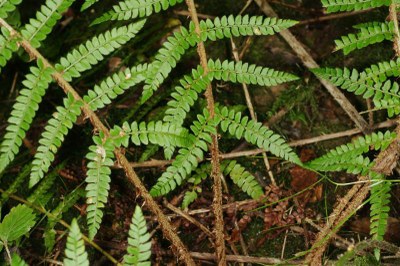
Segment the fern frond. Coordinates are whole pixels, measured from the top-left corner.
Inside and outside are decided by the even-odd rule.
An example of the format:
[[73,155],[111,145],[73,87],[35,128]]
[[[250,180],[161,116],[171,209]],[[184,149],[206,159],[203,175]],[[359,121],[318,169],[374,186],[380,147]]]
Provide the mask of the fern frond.
[[88,254],[85,250],[84,242],[76,219],[73,219],[71,225],[66,244],[65,253],[65,257],[63,262],[65,266],[77,266],[75,265],[84,266],[89,266]]
[[345,55],[357,49],[361,49],[369,45],[381,42],[385,40],[393,40],[393,22],[385,22],[381,23],[376,21],[373,26],[369,25],[365,27],[359,28],[360,32],[356,34],[351,34],[341,37],[341,39],[335,40],[336,50],[342,50]]
[[122,94],[128,89],[141,82],[145,79],[145,74],[147,70],[148,66],[147,64],[143,64],[136,66],[129,69],[129,68],[114,74],[110,77],[108,77],[98,85],[95,85],[93,89],[88,91],[87,95],[84,96],[83,99],[90,107],[94,111],[107,105],[111,103],[113,99]]
[[82,6],[81,9],[81,11],[83,11],[95,4],[95,3],[99,1],[100,0],[85,0],[85,1]]
[[0,209],[2,205],[3,207],[4,205],[4,203],[9,199],[9,195],[13,194],[18,191],[18,190],[22,184],[28,176],[31,170],[31,165],[27,165],[23,167],[23,168],[14,180],[7,190],[2,193],[1,192],[0,205]]
[[56,242],[56,232],[54,229],[55,226],[60,219],[62,219],[62,215],[68,211],[80,198],[84,196],[84,189],[79,188],[66,195],[64,198],[51,212],[51,216],[48,216],[48,220],[45,228],[44,233],[45,246],[48,252],[51,252]]
[[193,47],[201,41],[209,40],[214,41],[217,39],[228,38],[240,36],[261,35],[270,35],[292,26],[297,22],[290,20],[284,20],[273,18],[266,18],[259,16],[254,16],[250,17],[246,15],[244,16],[233,16],[216,18],[212,21],[211,19],[200,21],[200,37],[196,34],[194,24],[190,22],[189,30],[181,26],[180,32],[174,33],[174,36],[169,37],[157,55],[149,70],[149,74],[144,87],[141,101],[144,102],[151,97],[169,74],[181,57],[189,47]]
[[368,170],[370,162],[368,158],[364,158],[362,154],[366,153],[372,149],[375,150],[384,150],[396,138],[396,134],[388,131],[384,133],[380,132],[371,134],[364,137],[360,137],[350,143],[342,145],[333,149],[326,154],[307,163],[307,166],[318,171],[341,171],[346,170],[347,172],[357,174]]
[[135,209],[130,226],[128,241],[127,253],[124,257],[124,265],[140,266],[151,265],[151,262],[149,261],[151,254],[151,242],[150,235],[147,230],[146,221],[143,215],[141,208],[136,205]]
[[6,129],[6,133],[0,147],[0,174],[14,158],[18,152],[26,133],[30,126],[45,92],[52,79],[51,75],[52,71],[50,68],[45,68],[40,60],[38,62],[38,67],[31,67],[30,70],[31,73],[26,75],[26,79],[22,82],[25,87],[21,90],[19,95],[16,99],[16,102],[13,106],[13,110],[11,111],[11,115],[8,120],[9,124]]
[[206,162],[208,163],[202,163],[199,168],[198,166],[195,170],[195,173],[190,176],[187,180],[188,183],[192,183],[194,185],[193,186],[192,190],[186,191],[186,192],[183,199],[181,207],[182,209],[186,209],[189,205],[197,199],[198,195],[198,193],[201,193],[201,188],[196,186],[206,179],[211,171],[211,163]]
[[389,6],[391,2],[391,0],[321,0],[322,4],[326,8],[328,13],[343,11],[362,10],[370,8],[374,8],[382,6]]
[[388,221],[389,214],[390,208],[390,200],[391,182],[388,182],[383,175],[374,173],[370,175],[370,177],[372,182],[371,186],[370,205],[371,203],[370,211],[370,233],[373,239],[379,240],[383,240],[385,234]]
[[55,154],[61,145],[68,130],[71,129],[77,118],[80,115],[82,102],[75,100],[72,94],[68,94],[64,101],[64,106],[57,107],[57,112],[53,114],[53,118],[50,119],[39,141],[39,146],[33,160],[32,165],[33,165],[29,184],[31,188],[40,181],[48,170],[55,158]]
[[261,185],[257,182],[256,178],[243,167],[235,161],[233,160],[231,161],[223,161],[221,164],[221,170],[225,175],[229,175],[235,184],[251,197],[254,199],[260,198],[264,193]]
[[210,119],[208,112],[205,109],[203,115],[197,115],[197,121],[194,121],[191,129],[194,135],[190,141],[191,145],[189,147],[180,149],[174,162],[166,170],[157,181],[157,183],[151,188],[150,193],[153,197],[164,195],[175,189],[177,185],[180,185],[192,171],[194,169],[198,166],[198,160],[202,160],[204,156],[204,152],[208,150],[207,143],[211,143],[211,138],[210,134],[215,134],[215,127],[218,122],[214,119]]
[[57,22],[62,17],[62,13],[66,11],[72,4],[75,0],[46,0],[45,4],[41,6],[40,10],[36,14],[36,18],[30,19],[28,25],[27,23],[21,31],[22,36],[28,41],[29,41],[32,46],[36,48],[40,47],[40,42],[44,40],[51,31]]
[[0,18],[4,19],[7,18],[8,14],[9,13],[15,10],[17,5],[18,5],[23,1],[21,0],[0,0]]
[[20,204],[12,208],[9,213],[5,216],[0,224],[0,245],[3,245],[7,243],[10,243],[18,239],[30,231],[30,230],[35,224],[35,220],[36,216],[33,212],[33,210],[25,205]]
[[17,38],[15,37],[11,37],[9,32],[5,27],[1,27],[0,30],[1,30],[0,39],[0,72],[2,67],[4,67],[11,58],[14,52],[18,50]]
[[17,253],[13,253],[10,266],[29,266]]
[[187,209],[189,205],[195,201],[198,197],[198,193],[194,190],[190,190],[192,191],[186,191],[182,202],[181,207],[183,209]]
[[251,120],[246,116],[242,116],[242,114],[233,110],[229,110],[227,107],[223,107],[221,110],[216,108],[216,116],[221,120],[220,125],[223,132],[227,132],[238,139],[244,137],[246,141],[258,146],[258,147],[266,150],[279,157],[283,158],[296,164],[302,165],[300,160],[296,154],[280,135],[277,134],[270,130],[261,123]]
[[114,28],[91,39],[82,44],[77,48],[68,53],[65,57],[61,58],[59,63],[54,66],[58,71],[62,73],[65,80],[70,81],[74,78],[79,77],[80,73],[89,69],[100,61],[104,59],[104,57],[123,45],[135,36],[144,25],[145,20],[141,20],[141,21],[117,28]]
[[111,171],[110,167],[114,164],[112,159],[114,158],[113,149],[114,151],[114,144],[109,139],[104,141],[104,135],[100,133],[100,136],[94,136],[93,140],[95,144],[89,147],[90,152],[85,156],[89,161],[87,165],[88,170],[87,173],[87,177],[85,180],[87,184],[86,189],[86,195],[88,207],[87,208],[87,221],[89,229],[89,236],[92,240],[96,234],[100,226],[103,215],[102,209],[107,201],[111,181],[110,177]]
[[157,13],[161,11],[161,10],[165,10],[179,3],[183,2],[183,0],[124,0],[126,1],[121,1],[116,5],[113,6],[112,9],[94,20],[91,25],[95,25],[106,21],[115,20],[132,20],[137,18],[148,17],[153,13]]

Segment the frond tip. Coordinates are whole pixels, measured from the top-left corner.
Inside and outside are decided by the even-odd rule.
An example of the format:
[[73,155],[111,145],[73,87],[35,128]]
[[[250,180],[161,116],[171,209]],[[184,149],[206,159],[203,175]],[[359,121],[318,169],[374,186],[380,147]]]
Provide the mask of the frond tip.
[[130,226],[128,241],[127,253],[124,257],[124,265],[141,266],[149,266],[151,265],[149,260],[151,255],[151,245],[150,234],[147,232],[146,221],[144,218],[141,208],[138,206],[136,206],[132,219]]
[[89,266],[88,254],[85,250],[84,242],[76,219],[73,219],[68,236],[65,251],[65,257],[63,262],[65,266]]

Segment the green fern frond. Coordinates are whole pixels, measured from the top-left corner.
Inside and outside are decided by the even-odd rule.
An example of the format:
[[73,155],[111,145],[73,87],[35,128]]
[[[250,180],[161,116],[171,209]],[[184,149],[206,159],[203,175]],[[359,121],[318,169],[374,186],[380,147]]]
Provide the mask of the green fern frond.
[[342,36],[340,40],[335,40],[336,50],[342,50],[345,55],[357,49],[361,49],[369,45],[381,42],[385,40],[393,40],[393,22],[385,22],[381,23],[377,22],[372,26],[369,25],[365,27],[359,28],[360,32],[356,34],[350,34],[346,36]]
[[21,0],[0,0],[0,18],[4,19],[7,18],[8,14],[9,13],[15,10],[17,5],[18,5],[23,1]]
[[4,67],[11,58],[14,52],[18,50],[17,38],[15,37],[11,37],[9,32],[5,27],[1,27],[0,42],[0,72],[2,67]]
[[327,12],[329,13],[343,11],[362,10],[370,8],[374,8],[382,6],[389,6],[391,2],[391,0],[321,0],[323,7],[327,8]]
[[255,16],[249,17],[248,15],[235,17],[231,15],[227,17],[216,18],[212,21],[211,19],[200,21],[200,37],[196,34],[194,24],[190,22],[189,30],[183,27],[166,41],[155,58],[149,70],[149,74],[144,87],[141,101],[144,102],[149,99],[162,83],[188,48],[194,46],[201,41],[205,41],[209,40],[214,41],[218,39],[242,36],[259,35],[270,35],[292,26],[297,22],[290,20],[283,20],[275,18],[266,18],[259,16]]
[[75,205],[78,200],[85,195],[84,190],[79,188],[66,195],[64,198],[51,212],[51,216],[48,216],[48,220],[44,232],[44,236],[46,251],[51,252],[56,242],[56,232],[54,229],[55,226],[62,217],[64,213],[71,209],[72,206]]
[[254,199],[258,199],[264,194],[263,189],[254,176],[250,173],[243,167],[235,161],[233,160],[231,161],[223,161],[221,165],[221,170],[225,175],[229,175],[235,184],[251,197]]
[[44,94],[49,84],[52,80],[51,74],[53,70],[44,67],[40,60],[38,62],[38,67],[31,67],[30,70],[31,73],[26,75],[26,79],[22,82],[25,87],[20,92],[18,96],[11,112],[11,115],[8,120],[9,124],[6,129],[6,133],[0,147],[0,173],[4,170],[13,159],[18,152],[26,133],[27,130],[29,129]]
[[128,241],[127,253],[124,257],[124,261],[123,265],[142,266],[146,265],[150,266],[151,262],[149,261],[151,254],[151,242],[150,235],[147,230],[146,221],[143,215],[141,208],[138,206],[136,206],[132,219],[130,226]]
[[86,168],[88,168],[86,182],[87,183],[86,190],[86,195],[88,207],[87,208],[87,221],[89,229],[89,238],[93,239],[99,229],[103,214],[102,209],[107,201],[110,185],[111,178],[110,177],[111,171],[110,167],[114,164],[112,159],[114,158],[113,149],[114,151],[114,145],[110,139],[104,140],[104,135],[100,133],[100,136],[94,136],[93,140],[95,144],[89,147],[90,152],[85,156],[89,161]]
[[55,65],[55,68],[62,73],[65,80],[70,81],[74,78],[79,77],[81,72],[83,72],[89,69],[100,61],[104,59],[104,57],[120,47],[134,37],[145,24],[145,20],[141,20],[141,21],[117,28],[114,28],[93,38],[70,52],[64,57],[60,59],[59,63]]
[[114,74],[110,77],[108,77],[98,85],[95,85],[93,89],[88,91],[87,95],[84,96],[83,99],[90,107],[94,111],[105,106],[109,104],[118,96],[124,93],[128,89],[141,82],[145,79],[145,74],[147,70],[148,66],[147,64],[143,64],[136,66],[129,69],[129,68]]
[[11,260],[11,262],[10,266],[29,266],[17,253],[13,253]]
[[198,165],[198,160],[202,160],[204,156],[204,152],[208,150],[207,143],[211,143],[211,138],[210,134],[215,134],[215,127],[218,122],[214,119],[210,119],[208,112],[204,109],[204,115],[197,115],[197,121],[194,121],[191,129],[194,134],[190,141],[191,145],[186,148],[182,148],[177,152],[179,153],[171,166],[168,167],[158,180],[156,184],[151,188],[150,193],[153,197],[164,195],[175,189],[177,185],[181,185],[186,178]]
[[4,205],[4,203],[9,199],[9,195],[13,194],[18,191],[18,190],[22,184],[28,176],[31,170],[31,165],[26,165],[20,172],[17,176],[12,183],[5,192],[1,193],[0,204],[0,209],[2,205],[3,207]]
[[112,9],[94,20],[91,25],[95,25],[106,21],[115,20],[132,20],[138,18],[146,17],[150,16],[153,12],[156,13],[160,12],[161,10],[165,10],[179,3],[183,2],[183,0],[124,0],[126,1],[121,1],[116,5],[113,6]]
[[62,13],[66,11],[72,4],[75,0],[46,0],[46,2],[37,13],[35,18],[30,19],[29,24],[26,24],[21,31],[22,36],[28,41],[29,41],[32,46],[36,48],[40,47],[40,42],[44,40],[51,31],[57,22],[62,17]]
[[374,173],[370,175],[372,183],[371,186],[370,205],[371,203],[370,211],[370,233],[373,239],[379,240],[383,240],[386,230],[389,215],[390,207],[390,200],[391,182],[388,182],[383,175]]
[[100,0],[85,0],[85,1],[82,6],[81,9],[81,11],[83,11],[95,4],[95,3],[99,1]]
[[227,132],[238,139],[244,137],[246,141],[266,150],[279,157],[283,158],[296,164],[302,165],[300,160],[296,154],[280,135],[277,134],[270,130],[261,123],[251,120],[246,116],[242,116],[242,114],[233,110],[229,110],[226,106],[220,110],[216,108],[216,116],[221,120],[220,125],[223,132]]
[[73,219],[71,225],[66,244],[65,253],[65,257],[63,262],[65,266],[89,266],[88,254],[85,250],[84,242],[76,219]]
[[342,145],[333,149],[326,154],[307,163],[307,166],[318,171],[341,171],[346,170],[347,172],[357,174],[368,170],[370,162],[368,158],[365,158],[361,155],[368,152],[371,150],[384,150],[396,138],[396,134],[388,131],[384,133],[380,132],[358,138],[350,143]]
[[50,119],[39,141],[39,146],[32,163],[33,167],[31,172],[29,186],[32,187],[40,181],[48,170],[55,158],[55,154],[61,145],[68,130],[71,129],[77,118],[80,115],[82,102],[75,100],[72,94],[68,94],[64,101],[64,106],[57,107],[57,112],[53,114],[53,118]]
[[198,197],[198,193],[194,190],[190,190],[185,192],[183,200],[181,206],[182,209],[187,209],[189,205],[195,201]]
[[189,205],[197,199],[198,195],[198,193],[201,193],[201,188],[196,185],[198,185],[204,180],[206,179],[211,171],[211,163],[207,162],[208,163],[202,163],[199,168],[198,166],[194,171],[195,171],[187,180],[188,183],[192,183],[194,185],[193,186],[192,190],[186,191],[181,205],[182,209],[186,209]]

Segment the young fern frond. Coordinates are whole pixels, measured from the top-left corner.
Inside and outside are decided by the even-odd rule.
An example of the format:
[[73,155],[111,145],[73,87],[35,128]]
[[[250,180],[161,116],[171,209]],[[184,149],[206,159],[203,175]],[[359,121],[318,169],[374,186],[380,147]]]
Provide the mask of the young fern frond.
[[89,238],[93,239],[99,229],[101,221],[102,221],[103,213],[102,209],[107,201],[110,185],[111,177],[110,179],[111,170],[111,166],[113,166],[113,160],[114,156],[113,151],[115,146],[110,139],[104,140],[103,133],[98,136],[94,136],[93,140],[95,144],[89,147],[90,152],[85,156],[89,161],[87,165],[88,168],[86,182],[87,183],[86,190],[86,203],[88,204],[87,211],[87,221],[89,229]]
[[358,138],[350,143],[342,145],[333,149],[326,154],[307,163],[307,166],[318,171],[341,171],[345,170],[350,173],[356,174],[364,172],[369,169],[370,165],[369,159],[362,156],[362,154],[366,153],[372,149],[377,150],[385,150],[390,143],[396,138],[396,134],[388,131],[384,133],[380,132]]
[[90,107],[94,111],[103,107],[109,104],[118,96],[124,93],[128,89],[141,82],[145,80],[145,74],[147,70],[148,66],[147,64],[143,64],[136,66],[129,69],[129,68],[114,74],[110,77],[108,77],[98,85],[95,85],[93,89],[88,91],[87,95],[84,96],[83,99]]
[[372,182],[371,187],[370,205],[371,204],[370,211],[370,233],[373,239],[383,241],[386,230],[389,214],[390,208],[390,200],[391,182],[387,181],[383,175],[375,173],[371,173],[370,177]]
[[235,184],[251,197],[254,199],[258,199],[264,194],[263,189],[254,176],[250,173],[243,167],[235,161],[233,160],[231,161],[223,161],[221,165],[221,170],[225,175],[229,175]]
[[4,170],[13,159],[18,152],[26,133],[32,122],[44,94],[49,85],[52,80],[51,74],[53,70],[44,67],[41,61],[38,61],[38,67],[31,67],[30,70],[31,73],[26,75],[26,79],[22,82],[25,87],[20,91],[20,95],[18,96],[11,112],[11,115],[8,120],[9,124],[6,129],[6,133],[0,147],[0,173],[4,171]]
[[353,51],[357,49],[361,49],[369,45],[381,42],[385,40],[393,40],[393,22],[377,22],[372,25],[369,25],[365,27],[361,27],[359,33],[355,34],[351,34],[341,37],[341,39],[335,40],[336,50],[343,50],[343,53],[346,55]]
[[79,77],[81,73],[89,69],[100,61],[104,59],[104,57],[122,46],[135,36],[144,25],[145,20],[141,20],[141,21],[117,28],[114,28],[106,32],[94,37],[70,52],[64,57],[60,59],[58,64],[55,65],[55,68],[62,73],[65,80],[70,81],[74,78]]
[[72,207],[73,207],[80,198],[84,196],[84,189],[79,188],[66,195],[64,198],[51,212],[51,216],[48,216],[48,220],[46,226],[44,230],[44,235],[45,246],[48,252],[51,252],[56,242],[56,232],[54,228],[59,220],[62,219],[62,215],[68,211]]
[[23,1],[21,0],[0,0],[0,18],[4,19],[8,17],[8,13],[9,13],[15,10],[17,5],[18,5]]
[[138,206],[136,206],[132,219],[130,226],[129,233],[128,242],[127,253],[124,257],[124,261],[123,265],[142,266],[150,266],[151,264],[150,260],[151,252],[151,242],[150,235],[147,230],[146,221],[143,215],[141,208]]
[[63,142],[66,134],[76,121],[81,112],[81,108],[82,102],[75,100],[71,93],[64,100],[64,106],[57,107],[57,112],[53,114],[53,118],[50,119],[39,141],[39,146],[32,163],[33,167],[31,172],[29,186],[32,187],[40,181],[48,170],[55,158],[55,154]]
[[63,263],[66,266],[89,266],[88,254],[85,250],[84,242],[76,219],[73,219],[71,225],[66,244],[65,253],[65,257]]
[[205,41],[209,40],[214,41],[218,39],[228,38],[241,36],[262,35],[272,35],[282,30],[293,26],[297,22],[290,20],[284,20],[273,18],[266,18],[258,16],[250,17],[246,15],[233,17],[232,15],[228,17],[215,18],[213,21],[209,19],[200,22],[200,38],[197,34],[193,23],[190,23],[189,30],[183,27],[166,41],[155,57],[155,61],[151,65],[146,83],[143,89],[142,102],[147,101],[163,82],[189,47],[193,47],[201,41]]
[[75,0],[46,0],[45,4],[41,6],[41,10],[36,13],[36,18],[31,18],[28,25],[27,23],[21,31],[23,38],[30,42],[31,45],[36,48],[40,47],[40,42],[44,40],[51,31],[54,26],[58,20],[62,18],[62,13],[66,11],[72,4]]
[[343,11],[363,10],[365,9],[374,8],[382,6],[388,6],[391,4],[391,0],[321,0],[323,7],[327,8],[327,12],[329,13]]
[[133,20],[137,18],[147,17],[154,13],[158,13],[162,10],[165,10],[179,3],[183,2],[183,0],[124,0],[126,1],[121,1],[116,5],[113,6],[112,9],[94,20],[91,25],[95,25],[106,21],[121,20]]
[[202,67],[198,66],[197,70],[192,70],[192,76],[186,76],[180,80],[181,86],[177,86],[171,95],[174,99],[168,102],[167,104],[170,108],[165,111],[166,116],[162,120],[182,125],[185,118],[191,107],[197,99],[199,94],[205,90],[208,84],[210,84],[213,79],[264,86],[274,86],[286,82],[297,80],[299,78],[294,75],[284,72],[245,63],[241,62],[235,62],[226,60],[222,62],[219,60],[210,60],[208,62],[208,74],[204,76],[204,71]]
[[300,160],[296,154],[280,135],[277,134],[262,125],[262,123],[251,120],[246,116],[242,116],[242,114],[233,110],[229,110],[226,106],[221,109],[216,109],[216,115],[220,121],[220,125],[223,132],[227,132],[238,139],[243,138],[248,142],[258,146],[258,147],[266,150],[277,156],[294,163],[300,165],[302,164]]
[[217,119],[210,119],[208,112],[204,109],[204,115],[197,115],[197,119],[190,128],[194,134],[190,141],[191,145],[186,148],[182,148],[177,152],[179,153],[173,163],[166,170],[157,181],[157,183],[151,188],[150,193],[153,197],[164,195],[173,190],[183,182],[187,177],[198,165],[198,160],[202,160],[204,156],[204,152],[208,150],[207,143],[211,143],[211,138],[210,134],[215,134],[215,128],[217,125]]

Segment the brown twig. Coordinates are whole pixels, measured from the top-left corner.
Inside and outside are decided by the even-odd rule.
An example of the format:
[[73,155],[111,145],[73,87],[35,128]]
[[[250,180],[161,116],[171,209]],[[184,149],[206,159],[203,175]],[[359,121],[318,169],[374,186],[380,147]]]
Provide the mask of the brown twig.
[[[215,244],[218,261],[218,265],[226,265],[226,259],[224,235],[224,224],[222,208],[222,184],[219,157],[218,138],[216,134],[212,134],[211,153],[211,162],[212,166],[211,175],[213,178],[213,192],[214,196],[213,201],[213,209],[215,217],[215,226],[216,240]],[[185,0],[190,13],[191,19],[194,24],[196,32],[200,37],[201,31],[194,0]],[[214,101],[212,88],[211,84],[207,86],[205,94],[207,102],[207,108],[210,114],[211,120],[215,115]],[[208,71],[207,57],[205,47],[203,42],[199,42],[197,48],[200,59],[201,66],[202,66],[206,74]]]
[[[331,83],[321,78],[317,77],[320,81],[341,107],[353,121],[356,125],[359,128],[365,133],[369,132],[369,128],[368,124],[355,108],[348,100],[344,94],[335,86]],[[298,56],[306,67],[310,69],[318,68],[318,65],[305,48],[304,44],[300,43],[294,35],[290,31],[286,29],[281,31],[279,33]],[[271,7],[266,0],[254,0],[259,6],[262,11],[267,15],[271,17],[277,17],[277,15]]]
[[[114,152],[119,163],[125,171],[127,178],[138,190],[150,209],[157,217],[165,237],[169,239],[174,247],[178,258],[183,260],[187,265],[196,265],[187,250],[187,249],[173,229],[170,223],[160,208],[144,186],[139,178],[136,174],[121,150],[117,148]],[[69,93],[73,95],[74,99],[83,103],[82,110],[86,117],[88,118],[95,129],[104,133],[105,137],[109,137],[110,135],[108,130],[100,120],[99,118],[82,99],[72,86],[66,81],[61,73],[57,72],[47,59],[42,56],[29,42],[21,37],[20,44],[29,55],[32,58],[42,61],[45,67],[53,69],[52,76],[59,86],[63,89],[65,93]],[[11,27],[7,22],[0,18],[0,25],[8,29],[12,35],[19,36],[21,35]]]
[[395,52],[397,57],[400,57],[400,35],[398,22],[397,11],[398,4],[394,2],[393,0],[391,5],[390,3],[389,12],[390,19],[393,23],[394,29],[393,28],[394,37],[393,44],[393,48]]
[[[226,260],[229,261],[233,262],[254,263],[272,265],[276,265],[282,263],[283,261],[279,259],[274,258],[262,257],[244,256],[236,255],[226,255]],[[195,258],[201,260],[216,260],[216,258],[215,254],[210,253],[190,252],[191,256]],[[301,261],[290,261],[291,264],[300,264],[303,262]]]

